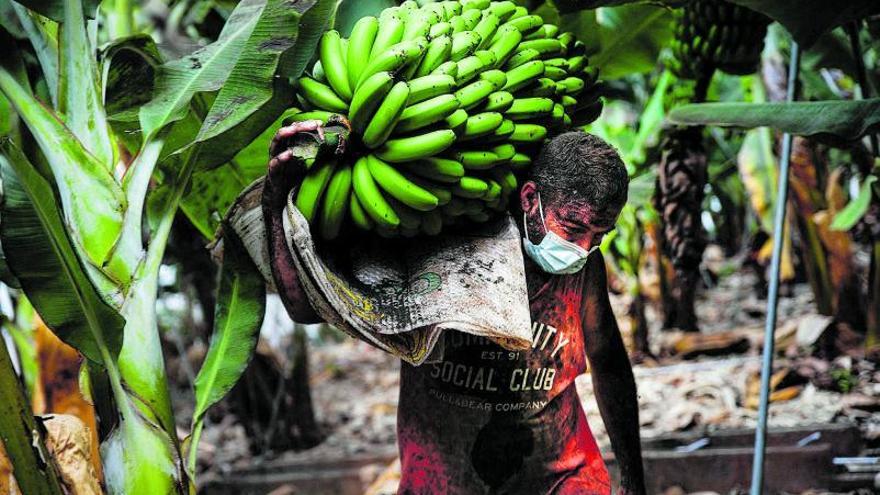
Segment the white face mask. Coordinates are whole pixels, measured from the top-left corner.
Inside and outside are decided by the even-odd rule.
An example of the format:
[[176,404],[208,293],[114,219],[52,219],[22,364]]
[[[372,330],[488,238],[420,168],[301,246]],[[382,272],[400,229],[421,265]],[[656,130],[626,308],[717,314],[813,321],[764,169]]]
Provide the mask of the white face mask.
[[534,261],[546,272],[552,274],[572,274],[581,270],[585,265],[589,255],[599,248],[599,245],[592,246],[590,250],[586,250],[548,230],[544,221],[544,215],[540,196],[538,192],[539,211],[545,235],[539,245],[533,244],[528,237],[528,227],[526,223],[527,216],[524,211],[524,228],[525,236],[523,240],[524,248],[529,257]]

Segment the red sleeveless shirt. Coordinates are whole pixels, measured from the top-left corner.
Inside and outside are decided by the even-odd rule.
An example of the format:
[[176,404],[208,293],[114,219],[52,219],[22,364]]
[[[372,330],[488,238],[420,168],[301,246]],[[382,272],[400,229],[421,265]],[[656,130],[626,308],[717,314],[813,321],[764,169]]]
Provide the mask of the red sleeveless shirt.
[[585,417],[574,383],[575,378],[586,371],[582,320],[585,275],[583,270],[573,275],[553,276],[530,300],[533,336],[531,349],[527,351],[508,351],[484,338],[453,331],[443,334],[445,352],[443,362],[414,366],[402,362],[397,431],[401,465],[401,480],[397,494],[608,494],[611,490],[608,474]]

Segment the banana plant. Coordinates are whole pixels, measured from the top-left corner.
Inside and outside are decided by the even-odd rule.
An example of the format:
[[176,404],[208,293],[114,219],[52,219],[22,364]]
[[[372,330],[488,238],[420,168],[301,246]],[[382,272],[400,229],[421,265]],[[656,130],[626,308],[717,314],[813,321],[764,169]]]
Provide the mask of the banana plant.
[[[8,270],[48,327],[85,357],[86,376],[109,381],[109,396],[93,396],[94,403],[113,404],[103,422],[117,425],[102,441],[101,453],[108,493],[187,493],[193,488],[192,465],[183,461],[188,451],[192,460],[206,409],[222,397],[240,376],[253,350],[262,315],[263,286],[254,283],[256,268],[243,261],[233,239],[229,241],[209,358],[197,378],[193,438],[182,444],[176,434],[156,319],[158,275],[174,217],[196,173],[210,173],[227,162],[277,120],[294,101],[290,79],[298,77],[330,22],[336,2],[327,0],[293,3],[281,0],[244,0],[232,11],[216,42],[179,59],[163,61],[150,38],[140,34],[114,40],[100,51],[87,27],[98,11],[95,1],[0,1],[3,52],[0,56],[0,93],[29,133],[11,131],[0,139],[0,178],[3,184],[0,237]],[[30,46],[37,55],[38,70],[27,71],[20,54]],[[131,14],[123,1],[121,14]],[[2,431],[3,437],[22,432]]]

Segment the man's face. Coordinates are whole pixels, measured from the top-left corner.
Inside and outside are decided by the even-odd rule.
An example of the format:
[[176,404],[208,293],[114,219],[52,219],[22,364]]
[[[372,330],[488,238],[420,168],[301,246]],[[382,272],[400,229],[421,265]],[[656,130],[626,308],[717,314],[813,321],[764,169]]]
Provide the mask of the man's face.
[[[577,245],[587,251],[601,243],[604,236],[613,229],[620,212],[620,207],[604,205],[592,205],[583,200],[558,200],[550,194],[542,193],[540,199],[544,214],[544,221],[547,231],[552,231],[562,238]],[[527,182],[521,189],[521,205],[528,219],[526,227],[533,243],[539,244],[546,233],[542,225],[538,197],[539,192],[533,182]]]

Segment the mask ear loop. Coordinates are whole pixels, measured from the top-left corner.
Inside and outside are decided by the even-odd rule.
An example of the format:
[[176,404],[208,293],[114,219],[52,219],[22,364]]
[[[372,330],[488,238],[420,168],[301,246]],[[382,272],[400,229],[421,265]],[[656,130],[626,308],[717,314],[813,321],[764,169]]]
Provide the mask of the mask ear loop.
[[[538,199],[539,211],[542,225],[546,234],[548,231],[545,223],[540,192],[538,192]],[[527,218],[527,214],[524,210],[523,215],[523,224],[526,240],[531,241],[528,234]]]

